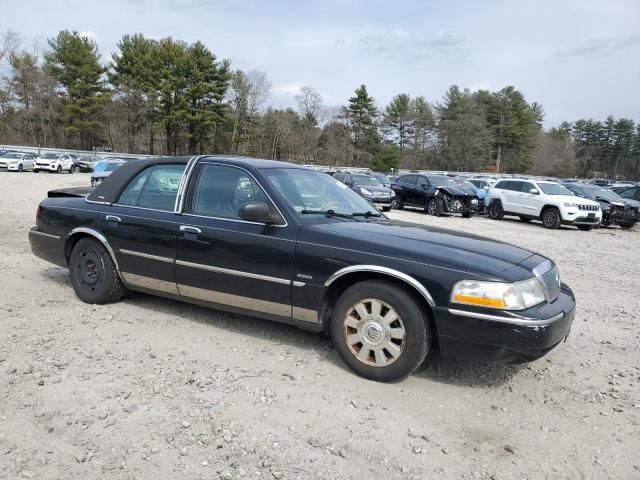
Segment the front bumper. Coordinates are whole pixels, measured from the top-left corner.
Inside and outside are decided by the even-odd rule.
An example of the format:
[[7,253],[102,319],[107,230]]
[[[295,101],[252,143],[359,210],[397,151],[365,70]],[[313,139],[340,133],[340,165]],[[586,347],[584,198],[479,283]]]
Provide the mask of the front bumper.
[[440,350],[443,356],[486,361],[531,361],[543,356],[568,337],[574,317],[576,304],[574,294],[569,287],[563,284],[559,297],[553,303],[545,303],[524,311],[510,312],[453,305],[446,308],[436,308],[436,325]]
[[59,164],[40,164],[36,163],[34,166],[34,169],[37,170],[51,171],[53,172],[57,171]]
[[585,211],[574,208],[570,208],[562,212],[562,223],[566,225],[599,225],[602,219],[602,210],[592,211]]

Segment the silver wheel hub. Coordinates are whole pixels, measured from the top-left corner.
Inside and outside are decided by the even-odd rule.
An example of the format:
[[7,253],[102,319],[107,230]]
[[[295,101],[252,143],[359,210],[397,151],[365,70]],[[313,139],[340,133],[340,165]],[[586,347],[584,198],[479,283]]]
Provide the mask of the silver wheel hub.
[[358,360],[367,365],[378,367],[385,367],[395,362],[403,353],[406,341],[406,331],[402,320],[394,308],[385,302],[372,298],[360,300],[349,309],[343,321],[343,329],[345,341],[350,351]]

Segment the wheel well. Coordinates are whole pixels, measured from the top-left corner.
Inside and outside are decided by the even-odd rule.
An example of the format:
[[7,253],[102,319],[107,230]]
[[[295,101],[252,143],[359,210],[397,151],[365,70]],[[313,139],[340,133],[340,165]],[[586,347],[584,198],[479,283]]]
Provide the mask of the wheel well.
[[541,209],[540,216],[541,217],[542,217],[546,211],[552,208],[558,210],[559,212],[559,208],[557,206],[551,205],[546,205]]
[[96,238],[86,233],[82,232],[81,233],[77,233],[70,236],[66,243],[65,248],[65,258],[68,265],[70,261],[70,256],[74,246],[81,239],[87,237]]
[[437,347],[437,331],[432,308],[424,297],[413,287],[400,279],[381,273],[366,271],[368,272],[354,272],[343,276],[337,279],[328,287],[322,302],[319,313],[320,318],[323,322],[325,332],[327,332],[330,324],[332,313],[332,307],[344,291],[355,284],[372,280],[381,280],[393,284],[402,289],[414,298],[418,305],[422,306],[429,319],[432,347]]

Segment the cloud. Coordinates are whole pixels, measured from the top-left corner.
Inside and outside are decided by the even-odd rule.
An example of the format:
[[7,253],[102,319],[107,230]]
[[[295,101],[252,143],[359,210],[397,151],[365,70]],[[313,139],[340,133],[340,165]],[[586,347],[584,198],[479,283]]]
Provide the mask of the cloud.
[[377,29],[369,32],[357,38],[356,43],[362,53],[376,54],[393,58],[399,57],[408,60],[431,57],[438,57],[453,62],[460,62],[469,60],[469,51],[464,45],[464,40],[456,34],[448,30],[444,30],[428,34],[415,34],[402,29]]
[[640,34],[621,36],[615,34],[601,33],[588,36],[575,46],[560,50],[556,52],[556,56],[561,58],[586,56],[611,52],[637,45],[640,45]]
[[79,36],[87,38],[89,40],[97,41],[99,39],[99,35],[96,32],[89,30],[85,31],[83,31],[79,32]]
[[293,82],[291,83],[283,84],[279,85],[275,85],[272,89],[273,93],[292,97],[299,94],[302,88],[305,84],[298,82]]

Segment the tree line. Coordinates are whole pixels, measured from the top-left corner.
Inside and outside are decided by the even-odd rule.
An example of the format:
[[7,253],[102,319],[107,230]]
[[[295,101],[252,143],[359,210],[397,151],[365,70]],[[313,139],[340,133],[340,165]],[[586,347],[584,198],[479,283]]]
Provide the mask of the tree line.
[[220,59],[200,41],[191,44],[168,37],[156,41],[140,34],[124,35],[107,61],[102,58],[95,41],[66,29],[50,40],[42,52],[23,49],[18,34],[8,31],[0,36],[0,62],[6,63],[6,73],[0,83],[0,143],[89,150],[103,150],[151,154],[184,154],[217,153],[254,156],[310,164],[362,167],[385,171],[395,168],[522,173],[556,176],[640,177],[640,125],[629,119],[582,119],[545,131],[542,126],[544,112],[541,104],[527,101],[521,92],[510,85],[496,92],[483,90],[472,92],[452,85],[439,101],[432,102],[422,96],[396,95],[387,105],[379,106],[364,84],[358,87],[343,106],[326,106],[319,92],[310,86],[303,87],[295,98],[296,108],[277,108],[270,105],[271,83],[264,72],[234,69],[228,60]]

